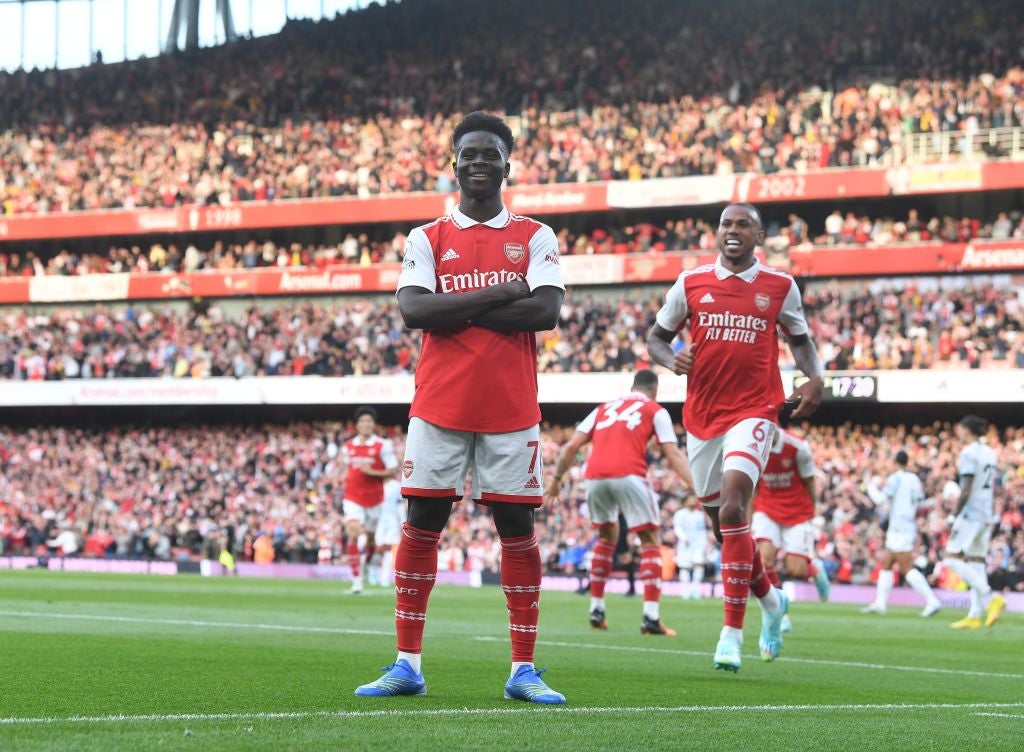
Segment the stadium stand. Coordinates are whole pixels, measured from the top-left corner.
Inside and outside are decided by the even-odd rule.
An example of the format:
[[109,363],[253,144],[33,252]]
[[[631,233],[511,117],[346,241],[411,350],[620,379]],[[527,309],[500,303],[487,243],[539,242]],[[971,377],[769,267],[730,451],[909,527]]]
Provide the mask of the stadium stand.
[[[890,3],[874,0],[828,8],[810,0],[784,4],[647,1],[623,22],[615,0],[572,0],[543,6],[516,0],[489,7],[465,0],[423,0],[367,10],[329,23],[290,23],[282,34],[207,50],[79,70],[0,73],[0,218],[14,222],[93,209],[193,206],[451,190],[450,135],[461,112],[481,107],[509,113],[519,139],[511,185],[567,184],[890,165],[916,133],[946,145],[930,159],[997,159],[1007,156],[1000,141],[974,140],[987,129],[1019,131],[1024,122],[1024,75],[1019,38],[1024,6],[1010,0]],[[277,561],[338,561],[341,556],[337,447],[351,425],[296,422],[288,426],[155,428],[46,426],[0,429],[0,552],[166,559],[205,557],[222,545],[251,560],[256,536],[269,538]],[[290,298],[249,304],[130,302],[116,299],[94,307],[0,308],[0,378],[22,380],[408,374],[415,368],[419,347],[391,300]],[[829,369],[1024,368],[1024,316],[1019,279],[948,276],[928,286],[909,280],[871,281],[866,276],[851,282],[812,282],[803,299]],[[157,238],[101,232],[93,250],[77,235],[63,247],[48,234],[39,245],[0,245],[0,275],[9,279],[118,273],[384,265],[399,262],[406,235],[393,225],[344,230],[332,243],[256,231]],[[840,425],[807,427],[822,470],[819,550],[839,582],[869,581],[883,534],[863,492],[866,481],[888,467],[877,459],[906,446],[937,507],[920,521],[932,573],[948,531],[943,485],[954,473],[949,425],[918,423],[909,427]],[[1019,196],[997,205],[957,203],[888,211],[885,195],[908,193],[888,182],[870,210],[843,205],[810,215],[797,203],[769,228],[768,253],[849,246],[882,247],[1024,238]],[[645,333],[665,291],[663,287],[591,295],[571,289],[557,329],[538,338],[540,369],[548,373],[628,371],[646,363]],[[651,254],[712,248],[712,225],[675,206],[652,204],[568,228],[554,221],[564,256]],[[999,531],[990,550],[990,577],[1004,587],[1024,590],[1024,431],[1006,429],[989,437],[1005,464],[999,483]],[[480,511],[463,504],[445,536],[442,566],[494,569],[500,548]],[[575,476],[565,499],[541,513],[538,533],[550,571],[557,571],[563,550],[592,540]],[[483,18],[517,40],[500,54],[477,33]],[[669,512],[680,494],[656,459],[652,476]],[[548,466],[572,426],[548,425],[543,438]],[[733,13],[758,18],[737,51]],[[590,20],[587,36],[573,33],[582,13]],[[100,299],[56,296],[45,303]]]
[[[484,106],[517,116],[522,143],[513,167],[513,184],[557,183],[877,164],[910,133],[962,132],[966,139],[981,129],[1017,127],[1024,122],[1019,49],[1013,33],[1022,23],[1019,4],[1003,0],[980,7],[962,0],[935,6],[920,0],[894,8],[879,0],[827,9],[806,0],[764,13],[764,2],[745,0],[746,9],[763,20],[746,33],[744,55],[722,54],[733,42],[723,10],[709,1],[683,7],[665,0],[645,4],[623,28],[611,13],[579,0],[545,8],[541,16],[521,0],[504,4],[498,20],[472,3],[423,2],[346,16],[330,24],[293,23],[282,34],[178,56],[69,71],[36,71],[1,75],[0,196],[4,214],[38,213],[418,191],[451,191],[450,134],[460,112]],[[478,24],[484,16],[518,40],[509,60],[494,59],[491,46],[477,41],[451,49],[432,41]],[[598,27],[585,40],[572,33],[581,12]],[[941,53],[951,44],[961,51],[955,60]],[[780,46],[786,55],[760,55]],[[376,39],[372,51],[357,40]]]
[[[420,335],[406,330],[394,301],[362,299],[326,303],[308,300],[249,307],[233,314],[216,303],[188,311],[144,304],[125,307],[57,308],[46,314],[14,309],[0,310],[0,378],[27,380],[146,377],[203,378],[214,376],[335,376],[412,373],[418,360]],[[1024,314],[1018,285],[985,283],[943,290],[919,288],[913,279],[887,283],[827,283],[808,286],[803,299],[827,369],[836,370],[931,368],[1024,368]],[[645,336],[664,292],[659,288],[612,299],[570,292],[563,305],[558,328],[538,336],[539,370],[551,372],[627,371],[648,363]],[[792,368],[787,349],[783,348],[779,365]]]
[[[402,231],[384,239],[372,239],[367,232],[348,233],[340,243],[330,244],[257,242],[229,243],[217,240],[209,248],[199,249],[193,241],[175,242],[160,241],[110,247],[106,253],[78,253],[64,248],[49,256],[34,250],[19,252],[0,249],[0,277],[137,272],[189,273],[208,269],[301,268],[324,268],[337,265],[368,265],[399,262],[407,236]],[[1019,212],[999,212],[992,221],[946,215],[924,218],[913,208],[903,218],[873,217],[836,210],[817,226],[811,227],[809,222],[792,212],[786,222],[769,222],[765,249],[770,253],[840,246],[895,246],[912,243],[1024,239],[1024,216]],[[645,221],[612,224],[578,232],[564,226],[556,230],[561,255],[647,254],[714,249],[714,227],[702,218],[689,217],[669,220],[659,225]]]
[[[198,559],[215,543],[230,547],[239,560],[252,560],[254,539],[265,534],[272,540],[276,560],[315,563],[342,559],[340,503],[345,477],[337,449],[353,428],[339,422],[254,427],[198,426],[186,433],[174,428],[46,428],[0,429],[0,548],[5,555],[58,553],[91,557]],[[952,430],[949,424],[878,428],[846,424],[807,429],[821,473],[821,492],[817,505],[818,550],[839,582],[866,582],[871,578],[884,534],[865,491],[868,481],[890,469],[886,459],[905,447],[933,505],[918,521],[927,544],[928,571],[940,579],[944,573],[935,567],[948,533],[949,499],[943,498],[944,484],[955,476],[955,454],[950,445]],[[998,527],[990,569],[1009,589],[1024,589],[1024,429],[1007,429],[988,438],[1006,463],[996,490]],[[538,536],[550,571],[559,571],[560,546],[591,543],[593,533],[584,512],[582,479],[577,467],[568,475],[569,489],[560,502],[539,512]],[[500,548],[484,509],[462,503],[440,551],[444,568],[493,568]],[[669,518],[683,490],[656,454],[651,477]],[[573,427],[547,425],[543,434],[544,458],[549,467]],[[397,427],[389,432],[401,457],[404,437]]]

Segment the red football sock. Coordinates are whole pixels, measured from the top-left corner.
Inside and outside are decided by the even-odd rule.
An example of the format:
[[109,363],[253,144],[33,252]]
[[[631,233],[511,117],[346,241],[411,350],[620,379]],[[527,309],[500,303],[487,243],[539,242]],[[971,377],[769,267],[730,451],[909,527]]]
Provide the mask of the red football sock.
[[661,578],[663,566],[660,547],[658,544],[646,544],[641,547],[641,561],[638,576],[644,587],[644,594],[643,601],[648,602],[659,602],[661,592]]
[[808,580],[813,580],[817,576],[818,572],[818,567],[814,564],[813,560],[807,562],[808,563],[806,571]]
[[760,598],[764,597],[769,591],[772,585],[778,586],[779,582],[777,572],[773,566],[769,568],[764,565],[760,552],[757,548],[756,543],[752,538],[753,549],[751,577],[750,588],[755,597]]
[[512,662],[533,663],[539,613],[539,602],[542,572],[540,553],[537,538],[533,532],[528,535],[501,539],[502,555],[500,573],[502,587],[506,595],[509,617],[509,624],[512,652]]
[[360,555],[358,547],[358,540],[353,537],[349,539],[346,550],[352,573],[353,578],[356,579],[360,577],[361,569],[361,564]]
[[748,523],[738,525],[721,525],[723,540],[721,551],[721,563],[724,597],[724,618],[725,626],[742,629],[749,592],[753,566],[753,543]]
[[367,544],[365,549],[363,553],[363,559],[368,566],[376,550],[376,544]]
[[612,569],[615,547],[613,543],[599,539],[594,548],[591,562],[590,585],[590,593],[592,597],[604,598],[606,583]]
[[400,652],[421,653],[422,639],[429,596],[436,579],[440,533],[415,528],[405,522],[402,529],[402,536],[395,556],[394,575],[396,590],[396,617],[397,647]]

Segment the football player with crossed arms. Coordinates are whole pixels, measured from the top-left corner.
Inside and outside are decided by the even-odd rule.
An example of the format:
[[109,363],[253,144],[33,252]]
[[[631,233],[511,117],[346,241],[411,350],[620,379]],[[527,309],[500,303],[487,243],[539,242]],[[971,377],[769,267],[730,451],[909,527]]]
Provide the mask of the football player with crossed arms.
[[[781,623],[788,606],[787,596],[769,582],[749,526],[750,502],[774,440],[777,419],[785,401],[778,361],[778,330],[787,337],[795,362],[809,380],[795,389],[790,401],[798,403],[792,415],[795,420],[810,415],[821,401],[823,388],[822,365],[808,331],[799,291],[791,275],[763,266],[753,254],[766,237],[759,212],[750,204],[727,205],[721,216],[717,233],[719,256],[715,263],[684,272],[669,291],[647,340],[651,359],[679,375],[688,375],[683,421],[687,432],[687,452],[698,498],[710,514],[716,535],[722,543],[721,560],[725,622],[714,655],[714,668],[735,672],[740,669],[745,610],[750,591],[760,600],[763,614],[759,646],[764,660],[776,659],[782,647]],[[676,352],[672,343],[688,324],[693,347]]]
[[654,493],[647,479],[647,449],[652,437],[656,438],[669,465],[690,488],[693,483],[687,461],[679,449],[669,412],[656,402],[659,377],[653,371],[643,370],[635,375],[630,393],[624,397],[602,404],[589,413],[560,453],[553,475],[546,488],[545,499],[558,501],[562,479],[574,459],[584,446],[593,443],[585,471],[587,503],[592,523],[598,529],[598,540],[593,551],[590,582],[591,593],[590,624],[594,629],[607,629],[604,591],[611,569],[619,533],[618,518],[621,511],[630,533],[635,533],[641,540],[641,558],[639,578],[644,587],[641,634],[675,636],[676,632],[662,624],[660,616],[662,561],[660,543],[660,513]]
[[402,472],[402,494],[410,503],[395,558],[397,657],[380,678],[356,688],[356,696],[383,697],[426,694],[427,688],[422,669],[422,645],[429,598],[437,577],[439,540],[472,466],[473,498],[489,508],[502,546],[500,578],[508,609],[512,665],[504,697],[539,704],[564,704],[565,697],[548,686],[534,665],[542,574],[540,550],[534,527],[534,509],[542,504],[536,331],[555,328],[564,294],[555,235],[549,226],[511,213],[502,201],[502,186],[509,173],[514,139],[510,127],[495,115],[477,112],[468,114],[456,127],[452,138],[461,199],[448,215],[410,232],[396,295],[406,327],[424,330]]

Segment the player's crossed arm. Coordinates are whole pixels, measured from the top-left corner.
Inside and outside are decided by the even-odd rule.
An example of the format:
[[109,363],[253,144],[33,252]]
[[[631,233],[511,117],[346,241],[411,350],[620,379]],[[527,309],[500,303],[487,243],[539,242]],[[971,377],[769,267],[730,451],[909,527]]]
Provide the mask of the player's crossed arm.
[[564,294],[564,290],[548,285],[535,288],[529,297],[519,299],[485,311],[471,319],[472,324],[505,333],[546,331],[556,327]]
[[429,331],[449,331],[461,329],[469,325],[470,321],[496,308],[530,298],[529,285],[523,280],[513,280],[470,292],[458,293],[437,293],[422,287],[411,285],[398,290],[399,307],[406,325],[409,329],[421,329]]

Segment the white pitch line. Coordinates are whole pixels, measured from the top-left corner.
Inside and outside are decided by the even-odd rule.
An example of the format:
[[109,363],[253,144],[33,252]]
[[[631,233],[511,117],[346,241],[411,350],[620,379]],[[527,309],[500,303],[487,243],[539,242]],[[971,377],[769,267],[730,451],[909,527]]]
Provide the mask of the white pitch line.
[[859,712],[885,710],[890,711],[966,710],[988,708],[1024,708],[1024,703],[920,703],[916,704],[841,704],[719,705],[618,707],[571,707],[455,708],[420,710],[314,711],[231,713],[202,713],[52,717],[20,717],[0,718],[0,725],[35,725],[69,723],[83,724],[92,723],[146,722],[335,718],[340,719],[429,717],[446,716],[489,716],[543,714],[565,715],[678,713],[749,712],[777,713],[782,712]]
[[[158,619],[123,616],[17,611],[0,613],[0,619],[9,616],[17,617],[99,621],[197,627],[211,627],[304,633],[341,634],[351,634],[394,637],[394,632],[390,631],[290,625],[174,619]],[[784,662],[881,670],[885,670],[1008,679],[1024,679],[1024,674],[1015,674],[938,668],[786,657]],[[710,652],[618,645],[587,644],[538,640],[537,645],[595,650],[604,650],[704,657],[711,656]],[[489,636],[474,636],[471,640],[489,642],[504,642],[505,638]]]
[[972,714],[976,716],[990,717],[1009,718],[1021,720],[1024,720],[1024,715],[1018,714],[999,713],[987,712],[980,712]]
[[106,615],[72,614],[43,612],[16,611],[0,613],[0,618],[11,616],[16,617],[101,621],[199,627],[213,627],[292,632],[342,634],[385,636],[394,636],[394,631],[389,631],[274,624],[226,622],[216,621],[176,619],[156,619],[137,617]]
[[[925,667],[910,666],[817,659],[783,657],[781,660],[787,663],[796,663],[870,669],[915,672],[1012,679],[1024,679],[1024,674],[1017,674]],[[700,657],[713,656],[711,652],[617,645],[588,644],[538,640],[536,644],[545,646],[629,652],[651,653]],[[470,639],[477,641],[496,642],[506,639],[489,636],[475,636]]]

